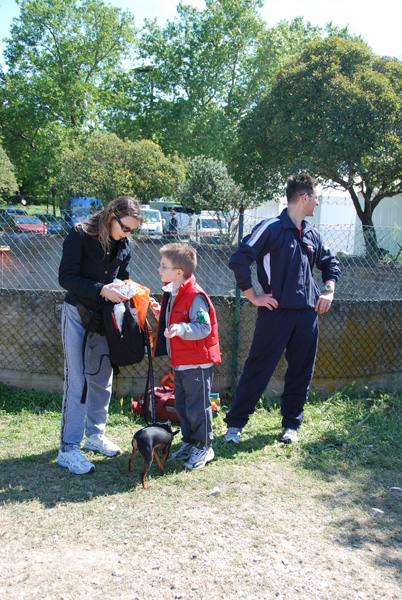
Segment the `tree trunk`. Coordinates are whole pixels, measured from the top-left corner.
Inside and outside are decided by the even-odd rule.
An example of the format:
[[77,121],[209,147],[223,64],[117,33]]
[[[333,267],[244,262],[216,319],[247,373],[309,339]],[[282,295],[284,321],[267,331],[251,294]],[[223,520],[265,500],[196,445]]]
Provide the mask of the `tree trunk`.
[[358,216],[361,221],[363,234],[366,250],[366,254],[368,257],[376,260],[384,257],[387,253],[387,251],[379,246],[375,229],[372,218],[373,211],[378,202],[374,203],[368,198],[363,195],[364,199],[364,208],[362,209],[356,193],[353,188],[349,188],[348,190],[356,210]]

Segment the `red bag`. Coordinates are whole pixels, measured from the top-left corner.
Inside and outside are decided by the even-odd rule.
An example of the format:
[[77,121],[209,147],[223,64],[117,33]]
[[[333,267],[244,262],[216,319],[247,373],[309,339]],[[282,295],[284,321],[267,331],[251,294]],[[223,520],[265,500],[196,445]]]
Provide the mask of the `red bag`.
[[[163,386],[154,388],[155,392],[155,406],[156,418],[157,420],[166,421],[168,420],[174,423],[181,423],[175,407],[175,394],[174,389]],[[143,414],[144,394],[138,401],[132,401],[132,409],[134,413]],[[147,414],[152,418],[152,409],[151,392],[149,389],[148,394]]]

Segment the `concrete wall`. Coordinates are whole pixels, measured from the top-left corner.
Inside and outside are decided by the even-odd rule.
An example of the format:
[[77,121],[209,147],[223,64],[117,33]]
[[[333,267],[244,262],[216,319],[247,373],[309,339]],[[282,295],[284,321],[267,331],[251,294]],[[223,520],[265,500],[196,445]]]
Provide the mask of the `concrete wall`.
[[[402,384],[402,301],[336,301],[328,314],[320,318],[320,342],[312,389],[331,393],[354,381],[360,385],[396,387]],[[63,354],[60,335],[60,313],[63,294],[57,291],[52,292],[16,290],[12,291],[2,290],[0,294],[0,381],[22,388],[56,392],[61,392],[63,384]],[[217,310],[222,350],[222,364],[215,369],[214,389],[222,393],[231,386],[232,375],[234,307],[232,299],[218,296],[212,298]],[[140,364],[123,369],[117,380],[116,393],[137,396],[143,392],[146,380],[147,360]],[[253,334],[256,311],[247,301],[242,300],[238,370],[239,374],[247,356]],[[277,396],[281,393],[286,363],[282,358],[267,390],[270,396]],[[155,380],[156,386],[169,369],[168,358],[154,359]],[[151,315],[150,322],[155,330],[155,321]]]

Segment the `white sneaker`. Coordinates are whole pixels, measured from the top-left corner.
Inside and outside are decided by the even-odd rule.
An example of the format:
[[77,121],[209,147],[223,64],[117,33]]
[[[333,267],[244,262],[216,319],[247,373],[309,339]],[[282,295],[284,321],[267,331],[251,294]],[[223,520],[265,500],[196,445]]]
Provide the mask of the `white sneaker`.
[[187,462],[184,463],[184,467],[191,470],[200,469],[213,460],[215,455],[212,445],[208,448],[204,446],[193,446],[191,454]]
[[85,474],[91,472],[95,470],[95,465],[88,461],[79,447],[74,447],[73,450],[63,452],[59,449],[57,464],[64,468],[68,468],[70,472],[77,474]]
[[191,455],[192,450],[194,446],[192,444],[185,442],[183,442],[180,448],[176,451],[171,454],[172,457],[181,460],[185,461],[189,459]]
[[107,438],[105,435],[101,434],[101,435],[90,436],[85,439],[84,449],[93,451],[98,452],[106,456],[111,457],[115,456],[121,453],[121,449]]
[[241,429],[236,427],[228,427],[228,431],[227,432],[224,436],[224,440],[227,442],[233,442],[237,444],[240,442],[241,436]]
[[298,442],[298,435],[297,430],[290,428],[285,428],[287,429],[283,429],[282,436],[280,439],[280,441],[287,444],[291,443],[295,443]]

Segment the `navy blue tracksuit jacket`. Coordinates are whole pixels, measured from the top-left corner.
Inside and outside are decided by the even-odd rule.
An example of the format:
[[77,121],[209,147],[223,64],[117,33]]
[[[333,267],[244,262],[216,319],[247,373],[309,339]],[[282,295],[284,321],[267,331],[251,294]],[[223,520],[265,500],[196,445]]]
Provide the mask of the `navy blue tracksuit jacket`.
[[312,269],[315,265],[322,273],[323,282],[331,280],[336,282],[340,274],[339,261],[323,243],[319,232],[309,223],[304,220],[301,238],[303,244],[299,241],[300,233],[285,209],[278,217],[262,221],[241,242],[238,249],[230,258],[229,266],[234,272],[238,286],[244,291],[252,287],[250,266],[256,261],[258,280],[264,292],[272,294],[279,304],[277,309],[258,308],[258,316],[250,353],[243,370],[232,406],[226,417],[228,425],[243,428],[264,391],[285,349],[288,366],[282,400],[282,427],[298,428],[303,418],[303,407],[308,395],[309,386],[313,375],[318,339],[318,318],[314,308],[321,292],[312,275]]

